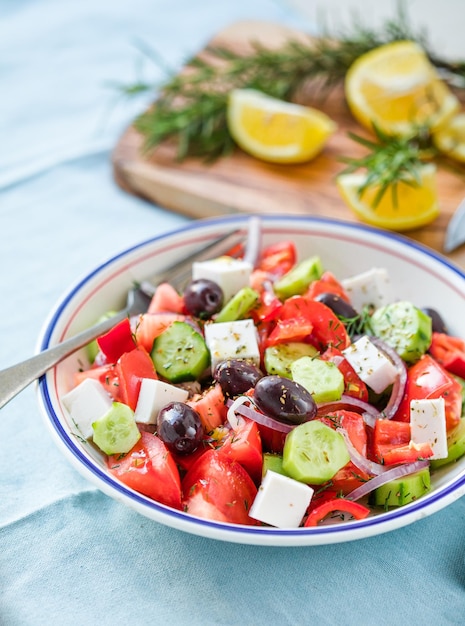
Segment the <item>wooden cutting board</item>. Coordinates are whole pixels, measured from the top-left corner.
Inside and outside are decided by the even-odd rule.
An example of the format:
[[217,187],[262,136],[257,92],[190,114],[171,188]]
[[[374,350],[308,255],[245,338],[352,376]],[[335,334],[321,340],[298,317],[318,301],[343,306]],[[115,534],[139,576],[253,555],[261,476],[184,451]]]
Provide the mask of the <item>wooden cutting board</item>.
[[[115,147],[112,159],[115,180],[123,189],[158,205],[194,218],[210,217],[236,212],[319,215],[351,221],[358,220],[343,202],[336,187],[335,177],[345,166],[338,160],[341,155],[356,156],[364,153],[363,149],[346,135],[349,130],[360,134],[364,132],[351,116],[344,99],[342,89],[334,90],[325,101],[315,101],[310,87],[299,98],[300,102],[320,108],[338,123],[338,130],[321,154],[310,162],[300,165],[279,165],[262,162],[247,155],[238,149],[230,156],[209,165],[200,160],[190,159],[180,162],[176,161],[174,145],[160,145],[150,156],[142,154],[143,137],[132,127],[128,128]],[[465,195],[465,167],[462,176],[444,169],[438,169],[438,186],[441,214],[431,225],[405,233],[412,238],[442,253],[446,228],[454,210]],[[251,42],[259,42],[270,47],[279,47],[288,38],[308,38],[308,36],[277,24],[262,22],[237,22],[219,32],[210,43],[229,47],[245,53],[250,50]],[[447,256],[465,268],[465,245]]]

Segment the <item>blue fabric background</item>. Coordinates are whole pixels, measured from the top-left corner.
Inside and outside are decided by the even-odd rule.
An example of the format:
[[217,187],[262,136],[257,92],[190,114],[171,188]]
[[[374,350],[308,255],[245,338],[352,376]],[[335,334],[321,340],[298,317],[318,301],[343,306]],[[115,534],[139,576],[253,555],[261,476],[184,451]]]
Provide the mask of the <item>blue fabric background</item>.
[[[0,622],[1,626],[163,624],[199,626],[326,625],[463,624],[465,620],[464,499],[409,527],[377,537],[347,544],[302,548],[270,548],[243,546],[207,540],[155,524],[99,493],[74,470],[55,447],[39,413],[33,387],[28,388],[0,412]],[[238,19],[268,19],[312,30],[283,1],[147,0],[80,0],[74,3],[57,0],[0,0],[0,289],[0,369],[31,356],[46,315],[69,284],[104,259],[144,238],[183,223],[188,219],[122,193],[112,180],[110,153],[123,130],[148,101],[117,103],[106,82],[132,82],[137,74],[136,40],[149,42],[175,70],[219,29]]]

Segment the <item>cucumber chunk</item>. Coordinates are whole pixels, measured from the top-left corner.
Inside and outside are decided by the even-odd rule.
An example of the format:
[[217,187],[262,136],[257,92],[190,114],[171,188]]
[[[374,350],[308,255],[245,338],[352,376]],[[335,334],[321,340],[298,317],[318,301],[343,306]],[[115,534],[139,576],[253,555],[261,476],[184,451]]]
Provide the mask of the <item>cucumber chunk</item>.
[[277,296],[283,300],[292,296],[302,294],[309,287],[310,283],[320,278],[323,273],[323,266],[319,257],[315,256],[304,260],[296,265],[288,272],[274,283],[274,290]]
[[340,469],[349,462],[350,458],[344,439],[341,434],[318,420],[313,420],[302,424],[291,430],[286,438],[283,451],[283,470],[287,475],[296,480],[309,484],[321,484],[331,479],[336,473]]
[[151,355],[157,373],[170,383],[179,383],[198,379],[210,364],[210,355],[203,336],[187,323],[182,321],[175,321],[162,333],[155,340]]
[[344,377],[335,363],[316,358],[312,358],[308,356],[303,356],[291,364],[291,371],[292,379],[303,386],[313,397],[316,403],[336,401],[340,399],[344,391],[345,385]]
[[373,491],[369,498],[370,504],[377,506],[381,506],[387,509],[392,506],[401,506],[414,501],[428,492],[431,488],[430,473],[429,468],[427,467],[415,473],[389,482],[379,487]]
[[225,322],[243,319],[255,305],[259,298],[259,293],[250,287],[244,287],[237,292],[219,312],[215,318],[214,322]]
[[309,344],[301,342],[290,342],[268,347],[264,353],[264,363],[267,373],[271,375],[277,375],[288,378],[292,378],[291,369],[291,364],[298,359],[304,356],[313,357],[319,354],[316,348]]
[[457,426],[451,430],[447,437],[448,454],[446,458],[438,459],[433,459],[430,463],[431,469],[437,469],[441,467],[457,460],[465,454],[465,418],[462,418]]
[[283,468],[282,467],[283,463],[283,459],[281,455],[267,452],[263,454],[262,476],[265,476],[266,472],[269,470],[273,471],[277,473],[284,474]]
[[395,349],[404,361],[408,363],[415,363],[429,348],[432,338],[432,322],[431,318],[408,301],[400,301],[377,309],[373,314],[370,321],[373,334]]
[[129,406],[118,402],[113,402],[112,406],[108,412],[99,419],[92,423],[93,433],[93,441],[106,455],[120,454],[129,452],[141,437],[140,432],[135,421],[134,413]]

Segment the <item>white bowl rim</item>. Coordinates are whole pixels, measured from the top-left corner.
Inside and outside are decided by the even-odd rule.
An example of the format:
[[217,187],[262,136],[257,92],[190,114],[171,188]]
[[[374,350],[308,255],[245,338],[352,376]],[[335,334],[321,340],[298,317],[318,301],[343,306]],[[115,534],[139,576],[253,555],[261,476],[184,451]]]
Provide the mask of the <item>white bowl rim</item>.
[[[369,537],[397,529],[429,516],[452,503],[465,494],[465,471],[443,488],[432,492],[414,503],[362,520],[310,528],[286,529],[234,525],[197,518],[165,506],[127,488],[91,461],[64,429],[55,411],[48,387],[48,373],[37,382],[38,399],[42,414],[55,442],[76,469],[103,492],[150,519],[182,531],[214,539],[237,543],[270,546],[301,546],[320,545],[350,541]],[[201,219],[147,239],[121,251],[110,257],[79,279],[61,296],[45,321],[39,336],[37,351],[48,349],[53,331],[68,302],[84,285],[105,268],[140,249],[177,237],[214,227],[222,228],[227,224],[243,226],[250,215],[236,214],[230,216]],[[266,224],[278,225],[282,223],[310,223],[329,229],[354,231],[396,245],[405,250],[415,250],[424,259],[447,269],[465,282],[465,272],[453,263],[435,251],[400,234],[354,222],[346,222],[325,217],[293,215],[289,216],[265,215],[259,214],[259,218]]]

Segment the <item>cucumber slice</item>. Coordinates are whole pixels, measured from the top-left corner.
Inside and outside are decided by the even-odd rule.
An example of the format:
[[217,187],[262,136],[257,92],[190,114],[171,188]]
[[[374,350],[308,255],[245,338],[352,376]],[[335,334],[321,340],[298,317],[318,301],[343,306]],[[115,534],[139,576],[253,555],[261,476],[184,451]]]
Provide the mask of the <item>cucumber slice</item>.
[[274,290],[277,296],[283,300],[294,295],[300,295],[307,289],[311,282],[320,278],[323,273],[323,266],[319,257],[315,256],[307,259],[299,263],[283,276],[274,283]]
[[255,305],[259,298],[259,293],[250,287],[244,287],[237,292],[227,303],[216,316],[214,322],[225,322],[243,319]]
[[428,350],[432,339],[432,322],[431,318],[408,301],[400,301],[377,309],[373,314],[370,321],[371,327],[374,334],[396,350],[403,360],[408,363],[415,363]]
[[291,430],[286,438],[283,451],[283,470],[287,475],[296,480],[309,484],[321,484],[331,479],[336,473],[340,469],[349,462],[350,458],[344,439],[341,434],[318,420],[313,420],[302,424]]
[[99,419],[92,423],[93,433],[93,441],[106,455],[120,454],[129,452],[141,437],[140,432],[135,421],[134,413],[129,406],[118,402],[113,402],[112,406],[108,412]]
[[210,364],[210,355],[202,335],[189,324],[181,321],[175,321],[162,333],[155,340],[151,355],[157,373],[170,383],[179,383],[198,379]]
[[429,468],[427,467],[415,473],[389,482],[373,491],[369,498],[370,504],[377,506],[381,506],[387,509],[392,506],[401,506],[407,504],[416,500],[430,490],[431,485]]
[[274,453],[264,453],[263,455],[262,476],[265,476],[266,472],[269,470],[273,471],[284,475],[283,467],[282,469],[283,460],[282,456]]
[[457,426],[451,430],[447,437],[448,453],[446,458],[431,460],[430,465],[433,470],[448,464],[457,460],[465,454],[465,418],[462,418]]
[[312,358],[308,356],[303,356],[291,364],[291,369],[292,379],[306,388],[313,397],[316,403],[336,401],[340,399],[344,391],[345,385],[344,377],[335,363],[316,358]]
[[291,369],[291,364],[298,359],[304,356],[313,357],[319,354],[316,348],[309,344],[301,342],[290,342],[268,347],[264,353],[264,363],[267,373],[271,375],[277,375],[288,378],[292,378]]

